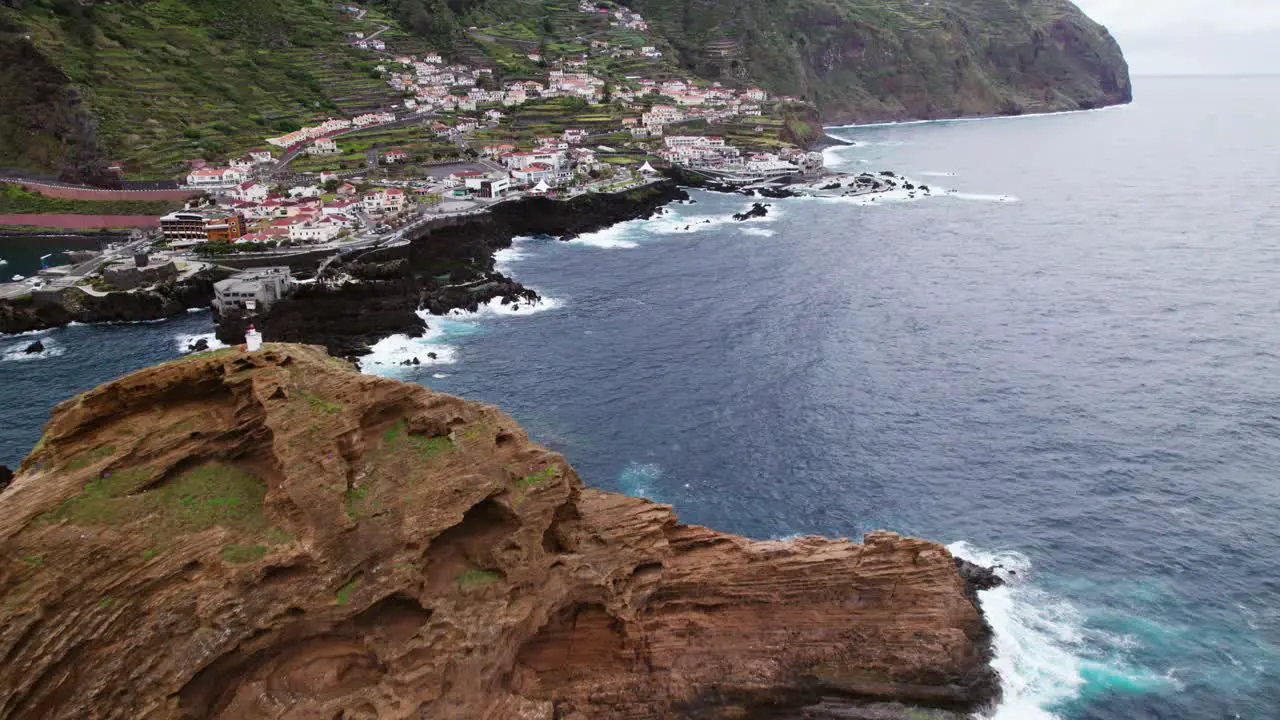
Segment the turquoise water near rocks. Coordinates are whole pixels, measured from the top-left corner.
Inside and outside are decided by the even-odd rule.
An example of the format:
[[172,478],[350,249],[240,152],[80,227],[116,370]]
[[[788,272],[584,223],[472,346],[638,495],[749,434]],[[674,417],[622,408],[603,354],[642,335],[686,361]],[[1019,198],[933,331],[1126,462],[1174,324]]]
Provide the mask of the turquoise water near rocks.
[[[832,130],[857,145],[827,152],[832,166],[895,171],[931,186],[934,197],[775,201],[768,217],[739,224],[727,217],[751,204],[747,198],[702,193],[655,220],[629,223],[566,244],[530,237],[501,255],[505,269],[554,300],[534,314],[493,309],[436,321],[425,339],[389,338],[365,364],[366,369],[499,404],[541,441],[564,453],[589,484],[671,502],[684,520],[764,538],[813,533],[854,536],[881,527],[937,539],[971,559],[1004,565],[1012,584],[984,594],[1006,696],[999,718],[1273,718],[1280,706],[1280,575],[1273,560],[1280,537],[1280,204],[1280,79],[1139,79],[1133,107],[1061,116]],[[62,354],[0,361],[0,462],[14,463],[33,442],[49,406],[75,391],[177,353],[177,336],[210,332],[207,313],[163,323],[58,330],[44,334]],[[394,363],[430,351],[438,361],[407,369]],[[0,337],[0,350],[30,342]]]

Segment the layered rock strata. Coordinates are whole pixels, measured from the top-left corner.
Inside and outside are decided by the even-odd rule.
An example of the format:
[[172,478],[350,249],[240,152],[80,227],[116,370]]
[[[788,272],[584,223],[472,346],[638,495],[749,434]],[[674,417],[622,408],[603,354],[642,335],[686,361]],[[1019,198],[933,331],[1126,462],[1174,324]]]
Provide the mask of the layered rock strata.
[[561,456],[531,442],[510,418],[494,408],[400,382],[357,374],[319,348],[269,343],[262,352],[214,351],[146,369],[62,403],[0,500],[0,718],[637,718],[857,717],[932,716],[981,708],[996,698],[989,629],[946,548],[885,532],[867,534],[862,543],[813,537],[757,542],[679,522],[669,506],[585,488]]

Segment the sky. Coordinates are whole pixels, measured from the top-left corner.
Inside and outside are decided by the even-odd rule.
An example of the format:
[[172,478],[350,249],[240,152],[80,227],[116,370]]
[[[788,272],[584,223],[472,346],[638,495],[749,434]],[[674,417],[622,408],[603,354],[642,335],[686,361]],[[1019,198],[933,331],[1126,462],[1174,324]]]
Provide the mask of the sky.
[[1094,19],[1106,26],[1121,45],[1134,75],[1280,73],[1280,0],[1075,0],[1076,4]]

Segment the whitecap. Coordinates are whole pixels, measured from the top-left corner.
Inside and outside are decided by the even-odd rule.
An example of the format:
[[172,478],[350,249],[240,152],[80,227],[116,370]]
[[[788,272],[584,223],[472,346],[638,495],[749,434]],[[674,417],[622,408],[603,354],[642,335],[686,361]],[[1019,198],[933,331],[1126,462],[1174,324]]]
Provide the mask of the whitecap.
[[[451,364],[456,363],[458,354],[456,346],[442,342],[445,336],[445,331],[438,327],[429,328],[421,337],[412,337],[402,334],[393,335],[382,339],[371,347],[371,352],[361,359],[361,366],[365,372],[381,375],[393,375],[416,367]],[[415,358],[419,359],[419,365],[403,365],[403,361],[411,361]]]
[[198,341],[203,339],[207,342],[209,351],[229,347],[217,338],[215,333],[205,333],[203,334],[180,334],[175,336],[174,339],[178,352],[183,353],[190,352],[189,348]]
[[632,249],[638,247],[638,243],[624,238],[628,223],[621,223],[596,232],[584,234],[567,241],[570,244],[606,249]]
[[504,274],[510,275],[510,266],[514,263],[526,258],[530,254],[522,246],[533,238],[525,236],[513,238],[511,247],[498,250],[494,253],[495,270]]
[[983,194],[975,193],[965,193],[953,191],[947,191],[944,196],[958,199],[981,202],[1010,203],[1020,202],[1018,197],[1007,195]]
[[8,261],[4,258],[0,258],[0,266],[7,265]]
[[207,307],[195,307],[187,308],[186,312],[191,314],[210,311],[210,308],[206,306]]
[[432,376],[435,379],[444,379],[450,377],[450,375],[445,373],[433,373]]
[[1086,109],[1057,111],[1038,113],[1027,113],[1019,115],[1005,115],[925,120],[912,120],[859,124],[851,124],[832,126],[827,126],[825,130],[857,129],[932,124],[947,124],[977,122],[984,122],[998,120],[1015,120],[1051,117],[1084,113],[1091,113],[1116,110],[1132,106],[1131,102],[1129,105],[1117,105]]
[[667,218],[652,221],[647,229],[656,234],[668,234],[695,233],[713,229],[735,221],[729,216],[699,215]]
[[[526,316],[561,307],[563,303],[558,299],[545,296],[534,302],[522,301],[504,304],[501,298],[493,298],[481,305],[474,312],[456,308],[443,317],[457,320],[470,321],[478,320],[489,317]],[[418,314],[430,323],[430,315]]]
[[992,665],[1000,677],[1003,697],[991,720],[1060,720],[1051,710],[1079,697],[1087,685],[1102,691],[1148,692],[1177,682],[1169,676],[1132,666],[1122,658],[1134,643],[1131,637],[1120,638],[1087,627],[1085,615],[1067,599],[1048,593],[1028,581],[1033,568],[1028,556],[1013,551],[989,552],[962,541],[947,546],[952,555],[995,570],[1006,582],[1004,586],[979,592],[983,612],[993,631],[994,657]]
[[762,237],[771,237],[776,235],[776,231],[767,228],[749,227],[744,227],[739,230],[744,235]]
[[956,173],[944,171],[921,171],[916,174],[920,176],[935,177],[956,177]]
[[0,357],[2,361],[26,362],[60,356],[65,353],[66,348],[49,336],[36,338],[44,347],[44,351],[37,353],[25,353],[26,349],[36,340],[26,341],[6,347]]

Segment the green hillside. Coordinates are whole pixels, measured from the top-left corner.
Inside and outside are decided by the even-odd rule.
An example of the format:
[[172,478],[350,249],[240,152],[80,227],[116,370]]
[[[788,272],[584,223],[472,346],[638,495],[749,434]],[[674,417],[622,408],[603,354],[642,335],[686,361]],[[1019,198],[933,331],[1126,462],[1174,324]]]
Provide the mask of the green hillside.
[[[323,0],[140,0],[95,4],[64,0],[0,0],[0,66],[0,94],[21,99],[0,109],[0,167],[37,171],[62,171],[75,176],[93,175],[87,161],[123,161],[131,177],[173,177],[189,157],[220,159],[260,144],[265,136],[292,129],[315,118],[382,107],[396,99],[384,82],[372,76],[373,58],[346,45],[346,31],[375,31],[380,16],[374,11],[362,21]],[[26,87],[34,77],[44,86],[39,91]]]
[[1067,0],[699,0],[630,0],[630,4],[678,49],[682,63],[702,76],[757,80],[776,93],[797,95],[815,102],[828,122],[913,119],[1066,110],[1130,100],[1128,69],[1119,47],[1107,32]]
[[1067,0],[627,0],[622,4],[643,14],[651,25],[647,32],[610,27],[607,17],[578,11],[578,0],[223,0],[0,0],[0,139],[0,169],[83,180],[102,179],[107,162],[122,161],[130,178],[170,178],[179,174],[187,157],[219,161],[317,118],[385,107],[399,99],[373,71],[380,57],[350,47],[345,33],[379,31],[393,53],[435,49],[456,60],[495,67],[498,80],[542,78],[547,70],[528,59],[529,52],[557,55],[581,51],[595,38],[621,46],[656,45],[665,56],[594,61],[589,70],[611,79],[634,74],[657,79],[690,74],[735,85],[759,84],[776,95],[793,95],[815,104],[824,122],[932,118],[1074,109],[1129,101],[1128,68],[1114,39]]

